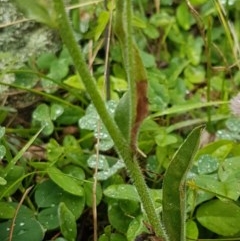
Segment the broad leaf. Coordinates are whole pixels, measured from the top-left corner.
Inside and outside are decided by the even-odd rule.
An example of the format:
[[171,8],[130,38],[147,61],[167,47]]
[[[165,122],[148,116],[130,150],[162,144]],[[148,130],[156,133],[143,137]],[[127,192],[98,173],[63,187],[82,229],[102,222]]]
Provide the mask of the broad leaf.
[[213,232],[218,234],[221,235],[229,237],[238,234],[240,231],[240,225],[239,227],[240,219],[240,207],[232,202],[223,202],[219,200],[212,200],[202,205],[198,208],[196,216],[198,221],[199,222],[205,227]]

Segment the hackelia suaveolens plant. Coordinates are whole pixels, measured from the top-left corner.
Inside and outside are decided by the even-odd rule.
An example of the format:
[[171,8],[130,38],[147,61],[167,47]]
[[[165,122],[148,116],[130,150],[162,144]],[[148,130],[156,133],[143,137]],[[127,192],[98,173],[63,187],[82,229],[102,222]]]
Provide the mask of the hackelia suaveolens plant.
[[233,115],[240,117],[240,92],[237,96],[233,97],[230,101],[230,109]]

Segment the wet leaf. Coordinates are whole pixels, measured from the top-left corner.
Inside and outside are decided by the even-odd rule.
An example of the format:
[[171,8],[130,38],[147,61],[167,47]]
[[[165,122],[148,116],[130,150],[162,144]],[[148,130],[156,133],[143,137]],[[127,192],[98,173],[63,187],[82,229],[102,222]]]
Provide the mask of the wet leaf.
[[238,118],[233,118],[233,117],[229,119],[226,121],[226,126],[231,132],[236,133],[234,132],[240,133],[240,119]]
[[[100,155],[97,157],[96,155],[92,155],[92,157],[91,155],[87,161],[89,167],[91,168],[95,168],[97,164],[97,168],[100,170],[106,170],[110,167],[109,166],[108,162],[104,155]],[[97,159],[98,157],[98,161]]]
[[42,131],[44,135],[49,135],[53,132],[54,128],[54,126],[51,120],[50,115],[50,111],[48,105],[44,104],[40,104],[34,111],[32,116],[34,121],[40,122],[41,126],[44,127],[43,131]]
[[64,111],[64,108],[60,105],[56,104],[52,104],[50,108],[50,116],[51,120],[55,120],[60,116],[61,116]]
[[75,215],[76,219],[80,217],[84,208],[85,204],[85,200],[84,196],[81,197],[73,195],[67,192],[66,192],[51,180],[46,180],[37,186],[34,196],[37,207],[43,210],[46,208],[56,207],[58,206],[60,202],[64,202],[65,204],[71,212]]
[[200,157],[198,160],[198,165],[197,163],[198,169],[198,173],[201,174],[208,174],[213,172],[217,170],[219,165],[218,160],[218,159],[211,156],[211,155],[206,154],[201,156]]
[[220,197],[225,197],[233,200],[237,200],[239,196],[240,192],[240,183],[235,180],[236,181],[231,180],[231,182],[225,181],[226,182],[221,182],[218,180],[216,175],[199,175],[201,176],[197,176],[195,180],[197,187],[200,188],[205,191],[208,192],[212,193],[216,195],[220,195]]
[[98,171],[97,175],[97,179],[102,181],[105,180],[106,180],[115,174],[121,169],[125,167],[125,165],[123,161],[122,160],[118,160],[116,163],[106,170]]
[[35,110],[34,109],[33,115],[33,119],[34,119],[41,122],[47,119],[48,117],[49,119],[49,109],[48,105],[44,104],[40,104],[40,106],[39,104]]
[[104,191],[104,195],[105,195],[108,197],[116,199],[129,200],[134,201],[138,201],[140,200],[137,192],[135,187],[133,185],[125,184],[121,184],[117,185],[112,185],[105,189]]
[[75,241],[77,236],[77,227],[74,215],[72,213],[63,202],[59,204],[58,213],[58,217],[59,219],[61,232],[65,238],[69,241]]
[[0,146],[0,160],[3,159],[6,153],[6,149],[5,146],[1,145]]
[[58,206],[56,206],[52,207],[46,208],[40,211],[37,216],[38,220],[41,224],[42,226],[48,230],[53,230],[59,227],[59,222],[57,214],[58,214]]
[[[13,234],[12,241],[24,241],[29,240],[29,237],[31,237],[31,241],[42,241],[44,236],[44,232],[43,228],[34,216],[34,215],[33,211],[22,205],[17,215],[14,228],[13,230]],[[1,223],[0,228],[0,240],[3,241],[8,241],[9,239],[9,234],[10,228],[12,224],[12,220],[7,220],[9,221],[3,222]],[[16,208],[16,203],[15,203],[11,205],[15,208]]]
[[[91,103],[86,110],[86,115],[82,117],[79,121],[79,124],[80,128],[85,129],[92,130],[94,131],[94,135],[95,137],[100,139],[100,147],[99,145],[100,150],[106,151],[107,150],[113,147],[114,144],[106,128],[103,124],[98,115],[96,110],[93,106]],[[114,114],[117,104],[115,101],[110,101],[106,103],[106,105],[107,109],[112,117]]]

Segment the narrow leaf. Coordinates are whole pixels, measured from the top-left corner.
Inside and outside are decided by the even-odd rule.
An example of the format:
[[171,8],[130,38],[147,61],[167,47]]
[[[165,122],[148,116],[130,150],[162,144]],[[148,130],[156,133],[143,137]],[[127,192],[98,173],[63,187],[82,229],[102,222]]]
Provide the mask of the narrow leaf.
[[184,142],[180,147],[171,161],[167,170],[165,174],[163,185],[163,221],[168,235],[171,241],[185,241],[185,205],[186,201],[185,190],[185,182],[186,176],[193,163],[193,158],[198,148],[199,144],[199,138],[203,127],[197,127],[192,131]]

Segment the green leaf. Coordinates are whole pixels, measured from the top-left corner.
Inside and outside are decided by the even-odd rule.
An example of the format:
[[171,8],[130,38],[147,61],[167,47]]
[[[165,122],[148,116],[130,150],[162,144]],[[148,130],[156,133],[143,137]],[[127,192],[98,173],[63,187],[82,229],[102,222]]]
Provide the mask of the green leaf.
[[127,235],[128,240],[136,240],[136,238],[137,236],[143,234],[141,233],[146,232],[148,231],[145,225],[144,224],[144,219],[142,215],[140,215],[138,216],[131,221],[128,228]]
[[[97,155],[93,154],[95,155],[91,155],[87,161],[89,167],[91,168],[95,168],[97,164],[98,169],[101,170],[105,170],[109,169],[109,165],[107,160],[105,156],[103,155],[99,155],[97,158]],[[97,159],[98,157],[98,161]]]
[[188,222],[187,220],[186,227],[186,237],[187,239],[185,240],[189,241],[192,240],[196,240],[198,239],[198,235],[199,233],[198,228],[196,222],[195,222],[191,220],[189,220]]
[[226,122],[226,126],[231,132],[235,132],[240,133],[240,122],[239,118],[235,117],[236,118],[231,117],[233,118],[229,118]]
[[197,167],[198,165],[198,173],[201,174],[208,174],[213,172],[217,170],[219,165],[218,160],[218,159],[211,156],[211,155],[206,154],[201,156],[200,157],[198,160]]
[[172,144],[177,143],[178,140],[176,136],[170,134],[164,133],[160,134],[159,134],[155,136],[155,140],[157,145],[161,147],[164,147]]
[[1,145],[0,146],[0,160],[3,159],[6,153],[6,149],[5,146]]
[[[35,217],[33,211],[22,205],[18,213],[16,218],[15,223],[13,230],[13,235],[11,240],[14,241],[24,241],[29,240],[29,237],[31,237],[31,241],[42,241],[44,237],[44,231],[42,227]],[[10,228],[12,225],[12,220],[8,220],[7,222],[2,222],[0,226],[0,240],[3,241],[9,241],[9,234]],[[14,206],[12,207],[16,208],[16,203],[15,203],[11,205]]]
[[83,90],[85,90],[85,87],[82,81],[80,76],[77,74],[72,76],[71,76],[64,80],[63,83],[67,85],[76,89]]
[[189,65],[189,61],[187,60],[175,57],[175,58],[172,59],[169,67],[166,72],[166,73],[168,76],[168,87],[173,88],[176,86],[177,80],[185,68]]
[[119,102],[117,106],[115,111],[115,115],[114,117],[116,122],[124,137],[128,140],[129,138],[130,129],[129,110],[129,92],[127,91],[122,97]]
[[43,132],[45,135],[49,135],[53,132],[54,128],[53,124],[50,117],[50,112],[49,107],[45,104],[41,104],[37,106],[37,107],[34,111],[32,116],[34,121],[40,122],[42,127],[44,127]]
[[42,132],[43,128],[44,127],[40,128],[38,132],[33,136],[31,138],[25,145],[16,155],[9,163],[6,167],[4,171],[4,176],[7,176],[9,172],[10,171],[12,170],[17,162],[27,150],[32,144],[36,139],[41,132]]
[[[87,109],[86,111],[86,115],[79,120],[79,124],[80,128],[85,129],[92,130],[94,131],[94,135],[95,137],[100,139],[100,142],[99,149],[105,151],[113,147],[113,142],[106,128],[100,120],[100,119],[96,110],[92,104],[90,104]],[[116,108],[117,106],[116,102],[111,100],[106,103],[106,105],[107,109],[111,116],[113,116]]]
[[202,49],[203,41],[201,37],[197,37],[197,38],[190,35],[190,36],[187,41],[187,45],[185,46],[184,47],[189,60],[192,65],[196,66],[200,64],[202,53]]
[[218,140],[216,141],[205,146],[205,147],[198,151],[196,158],[197,160],[202,155],[211,155],[216,158],[220,160],[224,160],[230,152],[233,146],[233,145],[232,141],[226,140]]
[[169,165],[165,174],[163,185],[163,199],[162,203],[163,207],[163,221],[168,235],[170,240],[173,241],[185,240],[185,226],[186,204],[186,196],[184,188],[187,174],[192,166],[194,156],[198,148],[200,136],[203,127],[198,127],[193,130],[188,136],[178,150]]
[[119,206],[120,205],[116,202],[112,203],[108,206],[108,218],[111,225],[118,231],[122,233],[126,233],[129,225],[132,220],[132,218],[125,214]]
[[133,185],[125,184],[120,184],[118,185],[112,185],[108,187],[104,190],[104,195],[111,198],[123,200],[139,201],[140,200],[137,192],[134,186]]
[[106,180],[115,174],[121,169],[125,167],[125,165],[123,161],[122,160],[118,160],[116,163],[106,170],[98,171],[97,175],[97,179],[102,181],[105,180]]
[[57,162],[61,156],[62,156],[64,152],[64,148],[60,146],[58,142],[54,139],[50,139],[49,143],[47,145],[47,157],[48,161],[53,162]]
[[52,63],[54,61],[57,59],[55,55],[52,53],[45,53],[41,54],[38,58],[36,62],[37,66],[42,70],[49,70]]
[[26,16],[27,17],[41,23],[47,24],[49,26],[53,28],[55,28],[59,25],[58,24],[56,20],[56,14],[53,7],[53,3],[51,1],[45,0],[38,0],[34,1],[28,0],[16,0],[13,2],[17,5],[19,9],[23,11]]
[[4,178],[0,176],[0,185],[6,185],[7,183],[6,179],[4,179]]
[[77,227],[74,215],[72,213],[67,207],[64,203],[60,203],[59,206],[58,213],[58,217],[59,219],[61,232],[65,238],[69,241],[75,241],[77,236]]
[[166,27],[170,26],[175,22],[175,18],[174,17],[169,15],[167,12],[168,11],[160,11],[159,13],[155,14],[153,14],[150,18],[150,23],[157,27]]
[[9,219],[13,218],[14,215],[16,210],[12,205],[11,203],[4,202],[0,202],[0,219]]
[[[227,102],[225,101],[216,101],[216,102],[198,103],[188,103],[180,105],[174,106],[163,111],[155,113],[156,114],[151,115],[151,117],[157,117],[166,115],[177,114],[184,113],[188,111],[205,107],[218,105],[227,104]],[[216,141],[216,142],[210,144],[210,145],[214,145],[220,141]]]
[[[6,197],[11,195],[16,192],[16,191],[21,184],[21,178],[24,174],[24,168],[21,166],[13,166],[4,178],[7,183],[6,184],[2,186],[0,184],[0,201],[2,197]],[[4,174],[8,171],[4,170]]]
[[205,191],[207,191],[216,195],[220,195],[220,197],[225,197],[233,200],[237,200],[240,194],[240,184],[239,180],[235,179],[236,180],[233,179],[228,181],[222,182],[218,181],[216,176],[214,175],[199,175],[201,176],[197,176],[195,180],[197,186]]
[[[41,82],[42,88],[43,88],[45,92],[49,93],[53,93],[57,90],[59,86],[55,83],[57,81],[60,81],[57,79],[56,78],[55,74],[50,72],[50,73],[47,74],[46,77],[41,78]],[[53,79],[54,81],[55,79],[55,81],[54,83]]]
[[203,204],[198,208],[196,216],[198,221],[199,222],[206,228],[211,231],[217,234],[229,237],[238,234],[240,231],[240,225],[239,227],[240,219],[240,207],[232,202],[225,202],[218,200],[213,200]]
[[79,218],[83,211],[85,204],[85,198],[84,196],[80,197],[66,192],[51,180],[46,180],[38,185],[34,194],[35,201],[37,205],[40,209],[44,210],[45,208],[56,207],[58,206],[60,202],[64,202],[65,204],[68,208],[74,214],[76,219]]
[[235,156],[235,157],[225,159],[223,163],[220,166],[218,172],[219,179],[222,181],[229,181],[240,180],[240,171],[239,173],[240,167],[240,161],[239,163],[240,158],[239,156]]
[[0,126],[0,140],[5,134],[5,127]]
[[107,24],[109,20],[109,16],[110,16],[109,12],[105,11],[102,11],[98,17],[98,24],[96,28],[95,27],[95,31],[94,40],[97,41],[105,29]]
[[[91,179],[87,180],[84,184],[84,189],[86,201],[86,205],[89,205],[87,206],[92,207],[93,203],[93,179]],[[101,183],[97,183],[96,192],[96,205],[97,205],[101,202],[102,198],[102,188],[100,184]]]
[[141,213],[141,210],[139,202],[135,201],[125,200],[119,200],[119,202],[118,202],[120,207],[125,213],[126,214],[130,216],[135,216]]
[[77,196],[83,196],[83,190],[81,186],[81,182],[80,182],[72,177],[64,173],[57,168],[52,166],[47,169],[47,172],[50,178],[59,186],[65,191]]
[[189,30],[194,20],[190,12],[186,3],[184,2],[178,6],[176,15],[179,25],[185,30]]
[[73,165],[66,165],[68,166],[64,166],[62,169],[62,171],[70,176],[71,176],[76,179],[79,180],[84,181],[85,177],[85,173],[83,169],[77,166]]
[[207,2],[209,0],[189,0],[190,3],[194,6],[198,6],[203,4]]
[[37,216],[38,220],[41,224],[42,226],[48,230],[53,230],[59,227],[60,223],[59,225],[58,214],[58,206],[53,206],[55,207],[46,208],[40,211]]
[[184,71],[184,75],[187,82],[191,84],[199,84],[204,82],[205,80],[205,71],[203,67],[201,66],[194,67],[194,66],[189,65],[189,67],[188,65]]
[[60,105],[56,104],[52,104],[50,108],[50,116],[51,120],[55,120],[60,116],[61,116],[64,111],[64,108]]
[[69,70],[67,62],[65,59],[58,59],[54,60],[51,64],[50,69],[50,75],[53,79],[58,80],[60,80],[67,76]]
[[124,235],[117,233],[112,233],[108,236],[105,234],[101,235],[99,239],[97,240],[100,241],[127,241],[126,237]]
[[156,66],[155,59],[153,55],[146,53],[148,52],[140,51],[140,55],[143,62],[144,67],[147,68],[155,67]]

